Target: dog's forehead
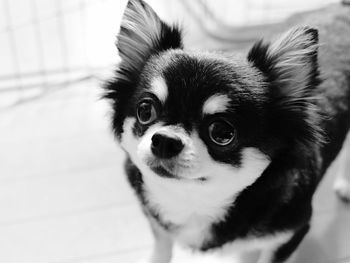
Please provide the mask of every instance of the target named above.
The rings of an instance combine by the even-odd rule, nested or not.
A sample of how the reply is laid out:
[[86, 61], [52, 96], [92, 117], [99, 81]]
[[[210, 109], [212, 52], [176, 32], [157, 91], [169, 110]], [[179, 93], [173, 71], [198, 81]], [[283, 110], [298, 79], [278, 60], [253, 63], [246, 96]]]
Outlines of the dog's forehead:
[[[194, 96], [193, 100], [199, 100], [198, 105], [202, 105], [202, 111], [203, 115], [208, 114], [214, 114], [218, 112], [224, 112], [229, 106], [232, 100], [229, 95], [229, 93], [227, 93], [223, 90], [212, 90], [212, 92], [207, 91], [206, 93], [202, 95], [201, 99], [198, 98], [198, 93], [189, 93], [188, 97]], [[162, 76], [158, 76], [153, 78], [151, 82], [149, 91], [155, 95], [163, 105], [168, 104], [169, 88], [165, 80]], [[183, 100], [185, 94], [181, 94], [181, 89], [180, 92], [170, 92], [170, 94], [179, 100]], [[173, 101], [175, 99], [169, 99]]]
[[153, 93], [162, 104], [162, 113], [161, 120], [167, 123], [181, 123], [190, 128], [195, 123], [201, 122], [205, 116], [221, 113], [229, 114], [233, 118], [238, 113], [240, 108], [245, 109], [251, 109], [257, 107], [256, 99], [262, 91], [261, 84], [263, 80], [263, 76], [259, 75], [256, 70], [244, 60], [236, 60], [215, 54], [202, 54], [198, 53], [194, 54], [182, 51], [171, 51], [159, 55], [153, 58], [149, 64], [145, 66], [144, 81], [147, 92]]
[[213, 113], [218, 110], [223, 110], [230, 102], [234, 96], [235, 90], [240, 88], [240, 77], [230, 64], [211, 57], [175, 53], [161, 58], [153, 62], [151, 69], [151, 74], [148, 74], [148, 83], [147, 87], [149, 91], [155, 95], [163, 105], [170, 107], [175, 107], [178, 112], [184, 109], [188, 114], [194, 111], [199, 112]]

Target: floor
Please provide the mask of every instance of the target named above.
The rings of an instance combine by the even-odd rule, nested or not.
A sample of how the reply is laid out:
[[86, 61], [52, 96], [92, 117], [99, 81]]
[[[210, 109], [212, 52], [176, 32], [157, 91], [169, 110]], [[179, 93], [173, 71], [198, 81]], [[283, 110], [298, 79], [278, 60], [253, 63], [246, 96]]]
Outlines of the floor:
[[[0, 262], [11, 263], [81, 263], [104, 263], [135, 262], [146, 255], [151, 247], [151, 235], [146, 222], [125, 179], [121, 166], [124, 156], [115, 143], [108, 124], [108, 105], [99, 99], [99, 84], [91, 81], [50, 93], [41, 99], [0, 110]], [[303, 242], [298, 252], [296, 262], [313, 263], [350, 262], [350, 207], [338, 201], [331, 189], [335, 166], [323, 182], [314, 200], [315, 210], [311, 232]], [[188, 252], [178, 250], [173, 263], [196, 262], [208, 262], [198, 256], [192, 256]]]

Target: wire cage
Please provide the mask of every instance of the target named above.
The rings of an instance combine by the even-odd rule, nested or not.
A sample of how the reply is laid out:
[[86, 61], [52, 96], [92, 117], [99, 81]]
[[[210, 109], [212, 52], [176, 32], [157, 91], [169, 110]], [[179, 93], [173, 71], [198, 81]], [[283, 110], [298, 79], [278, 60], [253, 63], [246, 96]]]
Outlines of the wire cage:
[[[10, 105], [40, 96], [51, 90], [64, 87], [77, 82], [95, 78], [118, 62], [118, 58], [114, 43], [123, 11], [127, 1], [105, 0], [0, 0], [0, 107]], [[162, 18], [168, 22], [179, 21], [186, 27], [196, 24], [208, 37], [208, 44], [211, 38], [216, 39], [211, 47], [220, 47], [219, 42], [229, 42], [231, 47], [235, 42], [245, 42], [252, 38], [245, 27], [278, 23], [291, 14], [302, 10], [315, 8], [335, 0], [311, 0], [307, 3], [301, 0], [291, 1], [265, 0], [195, 0], [191, 1], [181, 0], [147, 0]], [[206, 47], [202, 40], [192, 41], [192, 34], [188, 34], [188, 43], [195, 48], [199, 41], [202, 46]]]
[[0, 105], [5, 106], [37, 97], [53, 89], [65, 87], [76, 82], [96, 77], [99, 73], [118, 61], [117, 53], [114, 47], [115, 36], [123, 9], [126, 1], [96, 0], [75, 0], [71, 1], [55, 0], [0, 0], [0, 95]]

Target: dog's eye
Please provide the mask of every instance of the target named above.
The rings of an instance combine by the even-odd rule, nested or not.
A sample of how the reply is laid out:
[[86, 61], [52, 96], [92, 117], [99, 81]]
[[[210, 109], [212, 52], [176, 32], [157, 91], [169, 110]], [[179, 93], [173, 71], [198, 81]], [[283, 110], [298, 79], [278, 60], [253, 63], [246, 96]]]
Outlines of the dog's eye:
[[215, 121], [209, 125], [208, 130], [209, 134], [209, 138], [216, 144], [220, 146], [225, 146], [229, 144], [234, 140], [235, 136], [236, 135], [235, 130], [232, 125], [225, 121]]
[[148, 124], [154, 121], [157, 117], [157, 113], [155, 107], [152, 102], [153, 101], [144, 101], [140, 103], [137, 108], [137, 117], [139, 122], [144, 125]]

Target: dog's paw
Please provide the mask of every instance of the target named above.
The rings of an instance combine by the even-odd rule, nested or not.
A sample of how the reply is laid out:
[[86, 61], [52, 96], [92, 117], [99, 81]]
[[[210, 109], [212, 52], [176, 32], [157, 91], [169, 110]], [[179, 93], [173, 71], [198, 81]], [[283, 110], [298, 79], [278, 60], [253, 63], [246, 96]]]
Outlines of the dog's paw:
[[333, 186], [335, 192], [338, 196], [343, 202], [350, 203], [350, 182], [348, 181], [344, 178], [340, 177], [341, 178], [337, 178], [334, 184], [334, 188]]

